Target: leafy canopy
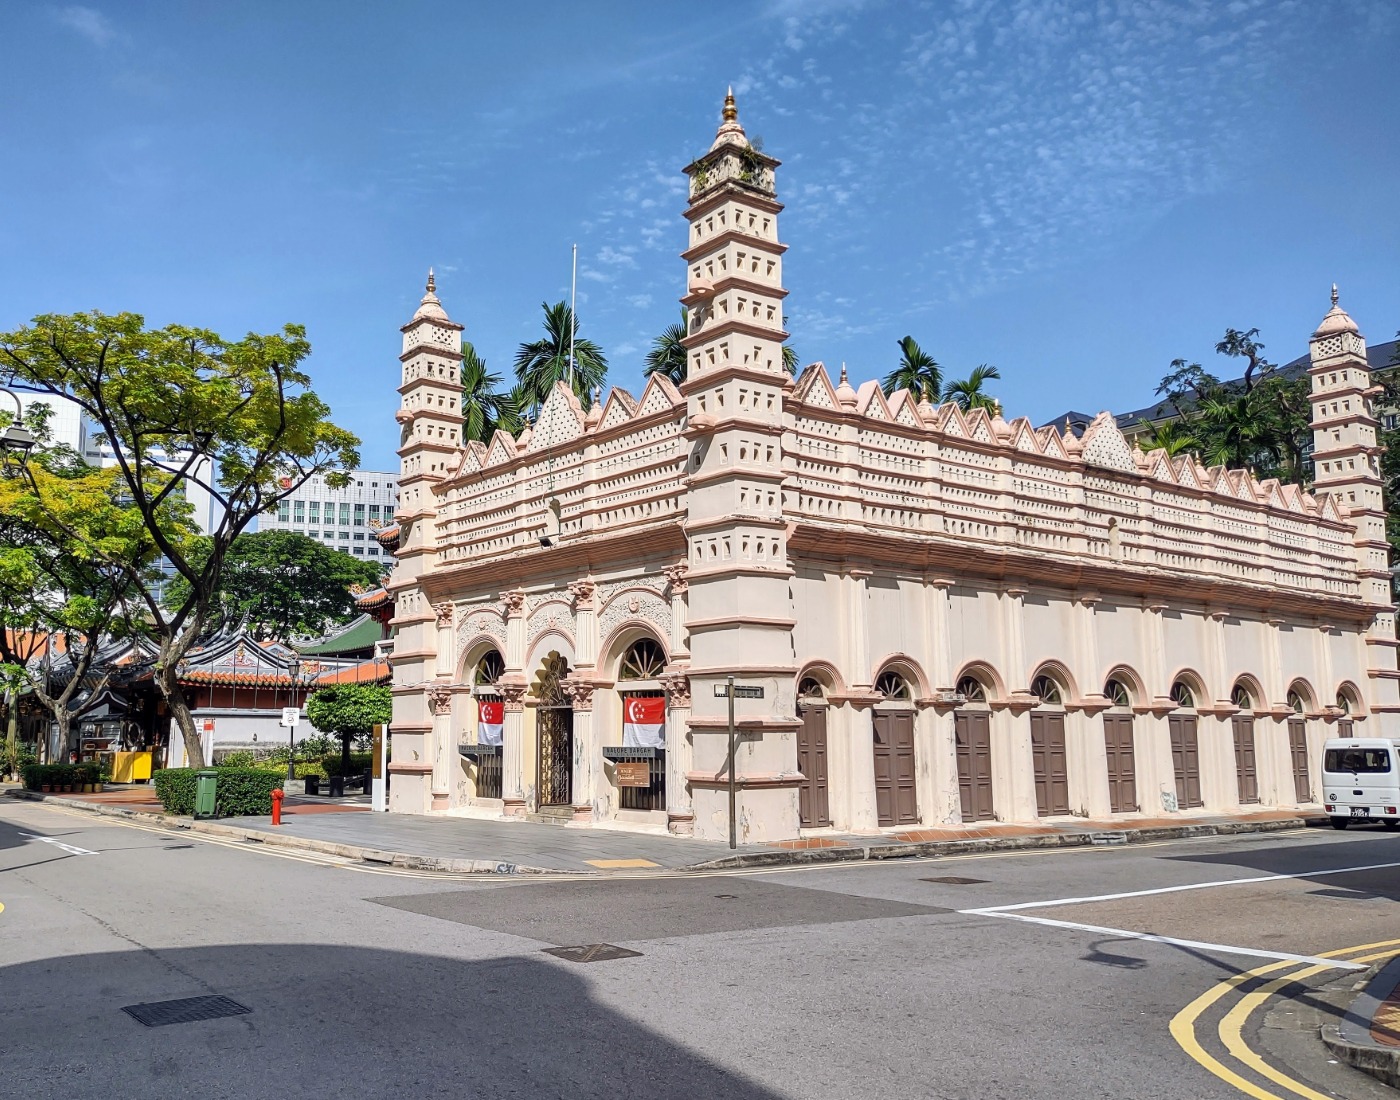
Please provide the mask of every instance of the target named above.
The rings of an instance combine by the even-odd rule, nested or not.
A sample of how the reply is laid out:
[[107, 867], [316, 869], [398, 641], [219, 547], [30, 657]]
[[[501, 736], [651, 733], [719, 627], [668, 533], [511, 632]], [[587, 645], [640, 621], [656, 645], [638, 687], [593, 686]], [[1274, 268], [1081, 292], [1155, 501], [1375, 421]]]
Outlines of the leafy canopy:
[[926, 400], [937, 403], [941, 395], [943, 383], [941, 367], [933, 357], [922, 349], [912, 336], [907, 335], [897, 342], [901, 352], [900, 363], [883, 379], [882, 387], [887, 397], [900, 389], [907, 389], [916, 401]]
[[521, 395], [528, 406], [536, 410], [543, 404], [558, 381], [569, 384], [571, 375], [569, 360], [571, 332], [573, 337], [574, 366], [572, 372], [572, 390], [586, 410], [591, 406], [591, 394], [605, 383], [608, 366], [606, 358], [597, 343], [577, 336], [577, 319], [566, 303], [561, 301], [552, 306], [543, 302], [545, 335], [542, 339], [520, 344], [515, 361], [515, 371]]
[[319, 730], [344, 737], [367, 734], [375, 726], [389, 723], [392, 713], [392, 691], [388, 685], [357, 684], [342, 684], [323, 687], [309, 696], [306, 703], [307, 719]]

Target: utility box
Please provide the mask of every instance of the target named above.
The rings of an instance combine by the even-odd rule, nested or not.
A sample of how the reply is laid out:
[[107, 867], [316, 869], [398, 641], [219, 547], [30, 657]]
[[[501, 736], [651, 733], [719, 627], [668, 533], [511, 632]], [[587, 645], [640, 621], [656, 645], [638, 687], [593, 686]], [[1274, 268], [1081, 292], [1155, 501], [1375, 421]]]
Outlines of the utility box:
[[213, 769], [206, 769], [196, 772], [196, 788], [194, 818], [198, 819], [205, 818], [212, 818], [216, 816], [216, 800], [218, 771]]

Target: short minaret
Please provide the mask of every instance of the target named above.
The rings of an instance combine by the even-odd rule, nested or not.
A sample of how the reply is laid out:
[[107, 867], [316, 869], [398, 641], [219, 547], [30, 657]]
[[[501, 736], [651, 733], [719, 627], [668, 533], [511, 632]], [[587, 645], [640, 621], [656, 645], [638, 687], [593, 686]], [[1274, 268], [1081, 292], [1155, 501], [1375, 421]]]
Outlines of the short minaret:
[[744, 133], [731, 90], [725, 100], [721, 124], [710, 150], [685, 169], [690, 178], [689, 247], [682, 255], [687, 264], [687, 377], [680, 389], [688, 401], [688, 438], [692, 441], [686, 523], [690, 636], [691, 728], [694, 741], [694, 835], [723, 840], [729, 827], [725, 783], [712, 778], [726, 773], [726, 738], [715, 735], [726, 723], [725, 680], [731, 673], [740, 685], [763, 688], [762, 702], [745, 700], [736, 705], [744, 735], [737, 759], [739, 841], [754, 842], [795, 834], [798, 821], [793, 648], [786, 524], [783, 517], [783, 403], [793, 384], [783, 365], [782, 273], [775, 177], [778, 161], [754, 149]]
[[1339, 305], [1336, 285], [1332, 289], [1332, 306], [1310, 340], [1312, 424], [1314, 439], [1314, 493], [1330, 495], [1348, 510], [1354, 528], [1363, 599], [1378, 608], [1368, 636], [1371, 669], [1396, 670], [1395, 636], [1385, 510], [1380, 469], [1381, 450], [1377, 440], [1377, 422], [1371, 403], [1378, 390], [1373, 388], [1364, 340], [1355, 322]]
[[394, 572], [387, 587], [395, 596], [394, 692], [396, 697], [392, 730], [396, 751], [390, 809], [400, 812], [423, 813], [446, 806], [449, 756], [451, 653], [446, 665], [438, 660], [442, 636], [451, 637], [451, 604], [432, 608], [420, 580], [436, 563], [436, 499], [433, 488], [451, 472], [462, 444], [463, 424], [460, 375], [462, 326], [450, 320], [435, 292], [435, 280], [430, 268], [425, 293], [412, 319], [403, 327], [401, 404], [395, 418], [400, 426], [400, 499], [396, 518], [400, 525], [400, 541]]

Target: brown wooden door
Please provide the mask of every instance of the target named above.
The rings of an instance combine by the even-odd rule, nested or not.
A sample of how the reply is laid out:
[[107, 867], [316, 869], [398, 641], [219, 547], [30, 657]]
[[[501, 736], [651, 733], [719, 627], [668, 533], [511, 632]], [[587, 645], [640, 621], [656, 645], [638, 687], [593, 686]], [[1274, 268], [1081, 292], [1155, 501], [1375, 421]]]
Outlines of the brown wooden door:
[[975, 711], [955, 712], [955, 734], [962, 816], [964, 822], [993, 819], [995, 815], [993, 799], [989, 713]]
[[1298, 718], [1288, 720], [1288, 728], [1293, 777], [1295, 785], [1295, 798], [1298, 803], [1306, 803], [1311, 801], [1311, 785], [1305, 720]]
[[802, 724], [798, 731], [797, 748], [799, 769], [805, 778], [799, 788], [800, 825], [805, 828], [829, 826], [831, 822], [829, 811], [826, 709], [823, 705], [801, 707]]
[[879, 824], [883, 826], [917, 823], [918, 818], [915, 788], [913, 713], [908, 711], [875, 711], [873, 719], [876, 798]]
[[1129, 714], [1105, 714], [1103, 720], [1107, 770], [1111, 811], [1115, 813], [1135, 812], [1138, 808], [1135, 769], [1135, 751], [1133, 733], [1133, 716]]
[[1192, 715], [1169, 716], [1169, 728], [1174, 765], [1176, 792], [1179, 806], [1183, 808], [1203, 807], [1200, 781], [1199, 754], [1196, 717]]
[[1031, 712], [1031, 734], [1038, 816], [1066, 815], [1070, 813], [1067, 778], [1066, 747], [1064, 714], [1056, 712]]
[[1254, 734], [1254, 717], [1235, 716], [1232, 720], [1235, 753], [1237, 769], [1237, 780], [1239, 803], [1244, 804], [1259, 803]]

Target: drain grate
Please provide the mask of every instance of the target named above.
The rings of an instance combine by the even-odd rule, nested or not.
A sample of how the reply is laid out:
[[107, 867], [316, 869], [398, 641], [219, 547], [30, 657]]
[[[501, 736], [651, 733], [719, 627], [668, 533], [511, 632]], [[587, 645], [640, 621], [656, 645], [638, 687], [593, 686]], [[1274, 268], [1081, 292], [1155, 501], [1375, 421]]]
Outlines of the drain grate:
[[632, 957], [640, 957], [643, 953], [608, 944], [589, 944], [576, 946], [547, 948], [543, 951], [565, 960], [578, 963], [588, 963], [614, 960]]
[[737, 900], [737, 895], [724, 893], [726, 894], [720, 894], [714, 895], [715, 898], [721, 900]]
[[942, 884], [957, 885], [965, 885], [980, 884], [990, 881], [976, 878], [953, 876], [923, 878], [922, 881]]
[[1103, 832], [1090, 835], [1091, 845], [1096, 846], [1123, 845], [1128, 844], [1128, 836], [1126, 832]]
[[220, 994], [124, 1006], [120, 1009], [147, 1027], [154, 1027], [216, 1019], [250, 1013], [252, 1009]]

